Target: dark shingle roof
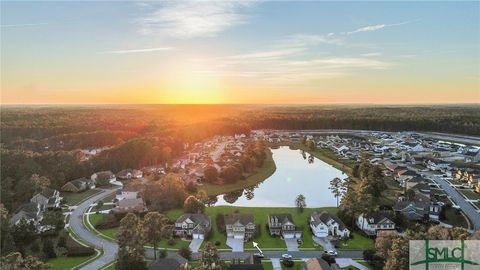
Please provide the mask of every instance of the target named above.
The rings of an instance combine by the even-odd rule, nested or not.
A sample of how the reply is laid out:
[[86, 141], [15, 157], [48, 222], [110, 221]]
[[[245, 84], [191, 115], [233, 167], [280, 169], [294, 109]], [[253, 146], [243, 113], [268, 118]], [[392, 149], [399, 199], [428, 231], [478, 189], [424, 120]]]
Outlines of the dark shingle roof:
[[237, 222], [238, 222], [243, 225], [247, 225], [249, 223], [254, 223], [254, 216], [251, 214], [230, 214], [225, 216], [225, 223], [228, 224], [233, 224]]

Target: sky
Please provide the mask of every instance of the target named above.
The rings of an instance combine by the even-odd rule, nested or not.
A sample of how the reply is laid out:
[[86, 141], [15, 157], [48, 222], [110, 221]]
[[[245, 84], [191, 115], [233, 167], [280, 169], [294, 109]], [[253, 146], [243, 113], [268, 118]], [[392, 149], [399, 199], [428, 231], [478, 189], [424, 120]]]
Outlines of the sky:
[[229, 103], [242, 104], [300, 104], [347, 103], [389, 104], [480, 103], [480, 2], [409, 2], [405, 2], [253, 1], [91, 1], [55, 1], [51, 2], [1, 1], [1, 104], [178, 104]]

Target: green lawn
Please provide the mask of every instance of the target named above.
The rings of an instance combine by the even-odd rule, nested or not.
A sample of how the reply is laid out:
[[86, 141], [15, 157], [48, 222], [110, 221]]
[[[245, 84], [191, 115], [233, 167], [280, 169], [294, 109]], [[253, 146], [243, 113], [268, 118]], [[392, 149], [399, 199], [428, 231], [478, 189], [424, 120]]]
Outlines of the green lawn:
[[257, 169], [255, 173], [249, 176], [244, 180], [240, 180], [234, 183], [230, 184], [215, 184], [205, 183], [198, 188], [204, 190], [211, 196], [217, 195], [240, 190], [244, 188], [253, 186], [263, 181], [269, 177], [275, 172], [276, 168], [275, 162], [272, 157], [272, 153], [269, 148], [266, 151], [267, 156], [262, 167]]
[[356, 232], [350, 232], [353, 237], [352, 239], [349, 239], [341, 244], [340, 250], [357, 250], [372, 249], [376, 248], [373, 240], [362, 235]]
[[[285, 243], [280, 237], [271, 237], [266, 226], [268, 214], [279, 213], [290, 213], [297, 226], [303, 226], [303, 243], [299, 249], [312, 250], [321, 250], [322, 246], [317, 246], [313, 241], [308, 222], [309, 216], [315, 211], [326, 211], [335, 215], [337, 211], [336, 207], [314, 208], [308, 208], [304, 209], [303, 213], [299, 213], [296, 208], [276, 208], [260, 207], [256, 208], [246, 207], [222, 206], [215, 206], [213, 207], [207, 207], [205, 213], [211, 217], [212, 221], [212, 237], [208, 241], [214, 243], [218, 241], [221, 245], [215, 246], [219, 249], [230, 249], [226, 244], [226, 235], [218, 231], [215, 221], [217, 214], [230, 214], [237, 210], [240, 213], [250, 213], [254, 215], [256, 224], [260, 224], [261, 235], [253, 241], [259, 243], [260, 248], [267, 250], [272, 249], [281, 250], [286, 249]], [[340, 249], [351, 250], [357, 250], [374, 248], [374, 241], [355, 232], [352, 232], [353, 238], [346, 241]], [[188, 247], [190, 241], [186, 241], [179, 239], [175, 239], [175, 245], [169, 245], [165, 239], [161, 241], [158, 248], [178, 249], [182, 247]], [[103, 229], [98, 231], [108, 237], [115, 239], [118, 228], [113, 228], [109, 229]], [[105, 214], [93, 214], [89, 216], [91, 224], [94, 226], [104, 218]], [[180, 209], [175, 209], [167, 212], [166, 215], [172, 220], [176, 219], [184, 212]], [[254, 250], [252, 241], [245, 243], [245, 250]]]
[[264, 269], [265, 270], [273, 270], [273, 266], [271, 262], [269, 261], [262, 261], [262, 265]]
[[298, 261], [294, 261], [294, 265], [292, 267], [288, 267], [284, 266], [281, 262], [281, 266], [283, 270], [301, 270], [303, 263], [304, 262]]
[[[237, 210], [240, 213], [250, 213], [254, 215], [256, 224], [260, 224], [261, 234], [255, 241], [259, 243], [260, 247], [264, 249], [282, 249], [286, 248], [284, 241], [278, 237], [271, 237], [268, 230], [266, 227], [268, 214], [281, 213], [290, 213], [297, 226], [303, 226], [303, 235], [302, 239], [304, 243], [301, 248], [314, 249], [318, 249], [322, 248], [314, 245], [308, 223], [308, 218], [313, 211], [327, 211], [334, 214], [336, 213], [337, 209], [333, 207], [319, 208], [310, 208], [304, 209], [303, 213], [299, 213], [296, 208], [277, 208], [259, 207], [255, 208], [247, 207], [219, 206], [206, 208], [206, 214], [211, 216], [213, 223], [215, 223], [215, 218], [218, 213], [226, 214], [233, 213]], [[211, 242], [220, 241], [223, 245], [226, 240], [226, 235], [217, 232], [216, 224], [213, 226], [214, 230]], [[245, 249], [254, 249], [252, 242], [247, 242], [245, 245]]]
[[456, 189], [459, 191], [469, 199], [474, 200], [480, 200], [480, 193], [477, 193], [471, 190], [461, 189]]
[[84, 256], [76, 257], [78, 256], [72, 257], [60, 257], [48, 260], [47, 262], [52, 266], [52, 270], [61, 270], [70, 269], [96, 256], [97, 255], [92, 255], [94, 256]]
[[445, 220], [441, 221], [451, 225], [459, 227], [467, 228], [468, 230], [468, 222], [465, 218], [460, 212], [461, 211], [450, 207], [445, 209]]
[[71, 205], [76, 205], [87, 198], [101, 192], [101, 190], [94, 189], [90, 189], [83, 192], [76, 193], [70, 192], [61, 192], [60, 196], [64, 198], [66, 204]]

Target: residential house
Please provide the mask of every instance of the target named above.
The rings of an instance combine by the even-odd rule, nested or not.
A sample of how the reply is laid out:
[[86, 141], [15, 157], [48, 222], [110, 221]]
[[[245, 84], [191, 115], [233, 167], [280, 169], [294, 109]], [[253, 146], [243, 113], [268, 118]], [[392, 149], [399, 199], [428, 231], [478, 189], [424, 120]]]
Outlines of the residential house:
[[371, 236], [377, 235], [378, 232], [388, 230], [395, 230], [396, 225], [386, 212], [378, 212], [368, 215], [360, 214], [356, 221], [357, 227], [363, 231], [368, 235], [373, 235]]
[[302, 227], [296, 226], [293, 221], [291, 214], [270, 214], [268, 217], [268, 224], [269, 230], [271, 235], [275, 235], [280, 236], [283, 238], [301, 238], [302, 234]]
[[90, 180], [84, 177], [82, 178], [76, 179], [68, 182], [61, 187], [61, 190], [67, 192], [74, 192], [76, 193], [84, 191], [88, 189], [92, 189], [95, 188], [95, 184]]
[[245, 242], [253, 238], [254, 233], [255, 235], [256, 226], [254, 222], [254, 216], [251, 214], [230, 214], [225, 216], [225, 221], [226, 227], [227, 237], [232, 237], [236, 239], [244, 239]]
[[61, 200], [59, 191], [53, 189], [47, 188], [41, 192], [36, 194], [31, 198], [31, 202], [39, 204], [42, 211], [46, 209], [59, 208], [60, 206], [60, 202]]
[[23, 219], [28, 222], [33, 222], [34, 225], [38, 225], [41, 220], [42, 220], [43, 216], [43, 212], [39, 204], [34, 202], [30, 202], [24, 204], [18, 208], [10, 219], [10, 224], [12, 225], [16, 225]]
[[346, 227], [342, 221], [336, 216], [324, 211], [325, 212], [319, 213], [315, 212], [311, 214], [309, 222], [313, 234], [317, 237], [337, 236], [342, 238], [349, 237], [350, 231]]
[[175, 226], [174, 231], [175, 235], [182, 237], [191, 237], [194, 239], [204, 239], [206, 234], [210, 231], [211, 227], [211, 219], [209, 216], [202, 214], [184, 214], [178, 218], [175, 222]]
[[420, 220], [427, 221], [429, 220], [438, 221], [440, 212], [442, 207], [437, 203], [432, 201], [429, 196], [427, 196], [421, 193], [416, 193], [414, 197], [410, 200], [400, 198], [398, 202], [392, 207], [394, 211], [402, 214], [409, 219], [414, 220]]
[[405, 186], [405, 182], [410, 179], [418, 175], [413, 171], [406, 169], [402, 170], [400, 170], [396, 171], [396, 173], [394, 177], [396, 181], [398, 181], [401, 186]]
[[121, 171], [116, 174], [118, 175], [116, 175], [118, 179], [123, 180], [138, 179], [143, 177], [143, 173], [141, 170], [131, 169], [124, 169], [126, 170], [121, 170]]
[[116, 191], [116, 195], [115, 198], [118, 202], [119, 201], [126, 199], [133, 199], [138, 198], [138, 192], [136, 191], [132, 191], [120, 190], [120, 189]]
[[102, 171], [92, 174], [91, 179], [97, 186], [99, 182], [107, 182], [111, 183], [115, 181], [116, 181], [116, 179], [115, 174], [114, 174], [110, 171]]
[[124, 213], [133, 212], [140, 213], [145, 212], [148, 210], [147, 209], [144, 202], [142, 198], [131, 198], [129, 199], [125, 199], [121, 200], [116, 203], [116, 207], [111, 210], [118, 213]]
[[341, 268], [336, 264], [330, 264], [322, 258], [311, 258], [305, 261], [304, 260], [301, 270], [336, 270]]

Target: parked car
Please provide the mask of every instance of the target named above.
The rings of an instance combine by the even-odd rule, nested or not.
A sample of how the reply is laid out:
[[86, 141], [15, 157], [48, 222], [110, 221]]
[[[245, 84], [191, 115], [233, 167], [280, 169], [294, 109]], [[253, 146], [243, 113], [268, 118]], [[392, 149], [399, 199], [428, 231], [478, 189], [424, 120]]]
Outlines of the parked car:
[[288, 254], [283, 254], [282, 257], [284, 259], [292, 259], [293, 258], [292, 255]]
[[263, 253], [254, 253], [254, 256], [258, 258], [264, 258], [265, 257]]
[[324, 251], [324, 253], [325, 253], [332, 256], [337, 256], [338, 254], [339, 253], [333, 250], [327, 250], [329, 251]]

